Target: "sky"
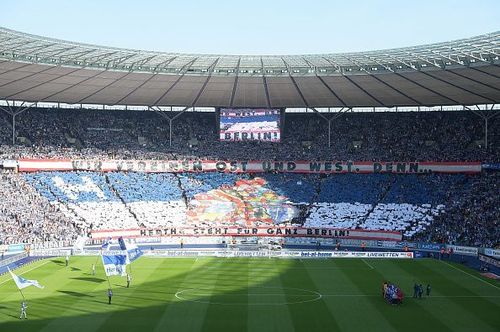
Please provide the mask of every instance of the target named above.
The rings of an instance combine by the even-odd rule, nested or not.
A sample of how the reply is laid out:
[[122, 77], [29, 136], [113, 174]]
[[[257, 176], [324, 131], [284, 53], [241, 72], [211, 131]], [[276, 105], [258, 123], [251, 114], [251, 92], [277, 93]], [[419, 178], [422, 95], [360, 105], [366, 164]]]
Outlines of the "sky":
[[500, 30], [500, 0], [416, 0], [412, 1], [376, 0], [301, 0], [255, 0], [237, 1], [220, 0], [204, 1], [182, 0], [143, 0], [139, 1], [119, 0], [0, 0], [0, 26], [24, 32], [60, 39], [109, 46], [167, 52], [223, 54], [308, 54], [364, 51], [418, 45], [470, 37]]

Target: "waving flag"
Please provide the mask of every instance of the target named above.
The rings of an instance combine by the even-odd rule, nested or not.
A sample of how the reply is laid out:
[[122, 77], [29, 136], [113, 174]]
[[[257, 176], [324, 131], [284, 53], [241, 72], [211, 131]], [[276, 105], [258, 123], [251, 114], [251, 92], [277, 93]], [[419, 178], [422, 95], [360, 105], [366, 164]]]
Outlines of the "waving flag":
[[43, 290], [44, 286], [40, 285], [37, 280], [28, 280], [16, 275], [11, 271], [9, 267], [8, 266], [8, 270], [12, 277], [18, 288], [19, 289], [23, 289], [30, 286], [34, 286]]
[[111, 239], [112, 241], [111, 237], [107, 237], [109, 238], [105, 240], [101, 246], [101, 249], [104, 251], [109, 251], [110, 249], [111, 243]]
[[107, 276], [117, 275], [126, 276], [127, 255], [103, 255], [102, 258], [103, 263], [106, 275]]
[[78, 236], [77, 240], [76, 240], [73, 248], [76, 250], [80, 251], [78, 252], [83, 252], [83, 250], [85, 243], [87, 239], [87, 237], [85, 236]]
[[127, 255], [127, 264], [132, 262], [138, 258], [143, 255], [143, 253], [141, 249], [136, 245], [136, 243], [129, 239], [130, 240], [124, 240], [121, 236], [118, 240], [120, 247], [120, 249], [126, 251]]

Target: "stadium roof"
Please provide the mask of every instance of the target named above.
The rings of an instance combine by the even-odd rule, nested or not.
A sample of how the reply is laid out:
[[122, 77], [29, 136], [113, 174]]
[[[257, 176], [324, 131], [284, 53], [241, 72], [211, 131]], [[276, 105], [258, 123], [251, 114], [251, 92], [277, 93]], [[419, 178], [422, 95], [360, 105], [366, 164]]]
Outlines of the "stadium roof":
[[500, 31], [467, 39], [420, 46], [365, 52], [331, 54], [270, 56], [191, 54], [156, 52], [106, 47], [52, 39], [0, 28], [0, 99], [39, 102], [43, 101], [76, 104], [136, 105], [155, 106], [265, 107], [376, 107], [493, 104], [500, 102]]

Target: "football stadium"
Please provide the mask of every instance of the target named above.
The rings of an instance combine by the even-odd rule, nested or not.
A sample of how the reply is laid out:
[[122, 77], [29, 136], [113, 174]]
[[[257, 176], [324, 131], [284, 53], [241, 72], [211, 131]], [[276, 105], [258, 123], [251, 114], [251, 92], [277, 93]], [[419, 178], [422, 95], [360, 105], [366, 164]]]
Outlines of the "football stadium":
[[500, 31], [448, 41], [380, 50], [296, 55], [229, 55], [162, 52], [114, 47], [64, 40], [0, 26], [0, 331], [500, 331]]

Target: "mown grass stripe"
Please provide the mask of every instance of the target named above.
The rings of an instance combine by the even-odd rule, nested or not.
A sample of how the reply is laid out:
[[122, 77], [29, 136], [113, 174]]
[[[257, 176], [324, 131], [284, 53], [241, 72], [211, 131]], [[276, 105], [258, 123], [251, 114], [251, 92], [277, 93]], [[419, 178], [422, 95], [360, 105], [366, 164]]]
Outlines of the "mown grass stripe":
[[[359, 260], [352, 260], [336, 259], [323, 262], [327, 269], [331, 266], [336, 266], [334, 274], [327, 270], [319, 275], [310, 271], [310, 275], [317, 275], [314, 279], [317, 285], [321, 285], [320, 289], [324, 300], [331, 311], [335, 313], [338, 323], [342, 330], [353, 331], [373, 331], [377, 330], [387, 332], [396, 331], [395, 327], [379, 312], [381, 304], [380, 302], [374, 309], [373, 302], [366, 298], [368, 296], [374, 296], [373, 291], [368, 295], [355, 284], [351, 281], [350, 273], [362, 274], [368, 278], [370, 277], [371, 269], [367, 269], [365, 264]], [[380, 293], [375, 296], [380, 298]], [[358, 296], [350, 296], [355, 293]]]
[[[285, 290], [280, 278], [276, 277], [281, 273], [292, 273], [287, 267], [287, 262], [275, 258], [264, 260], [258, 259], [252, 260], [248, 260], [249, 266], [248, 292], [249, 296], [248, 301], [248, 312], [247, 331], [269, 332], [282, 331], [294, 331], [291, 314], [288, 305], [285, 304], [287, 300], [285, 294], [287, 290]], [[281, 305], [262, 305], [266, 303], [284, 303]], [[264, 294], [257, 297], [251, 294]]]
[[221, 265], [214, 275], [215, 281], [212, 295], [210, 299], [211, 304], [209, 304], [201, 331], [220, 331], [224, 330], [231, 331], [236, 331], [240, 329], [242, 324], [246, 324], [248, 316], [246, 303], [248, 302], [248, 297], [246, 291], [248, 283], [248, 259], [242, 258], [227, 259], [226, 264]]
[[[382, 294], [379, 298], [373, 297], [368, 298], [372, 305], [374, 310], [378, 311], [397, 331], [404, 331], [410, 327], [414, 330], [419, 331], [425, 331], [430, 326], [440, 331], [454, 331], [449, 326], [445, 324], [428, 308], [421, 306], [417, 303], [407, 298], [402, 306], [394, 306], [389, 304], [383, 299]], [[388, 280], [402, 287], [400, 279], [392, 278], [394, 274], [394, 270], [391, 265], [386, 266], [381, 270], [379, 262], [373, 265], [375, 269], [371, 271], [370, 276], [359, 274], [348, 273], [350, 279], [366, 294], [372, 294], [378, 290], [381, 294], [381, 289], [383, 281]], [[408, 262], [413, 263], [413, 261]]]
[[[92, 257], [74, 257], [69, 268], [64, 267], [64, 260], [54, 259], [39, 268], [26, 273], [25, 277], [38, 280], [47, 287], [42, 290], [32, 287], [25, 289], [29, 298], [28, 321], [19, 321], [19, 294], [14, 283], [7, 282], [0, 286], [0, 332], [18, 331], [29, 332], [45, 329], [50, 332], [67, 331], [99, 331], [118, 330], [124, 332], [153, 330], [198, 331], [204, 328], [207, 332], [233, 330], [260, 331], [361, 331], [403, 331], [407, 332], [428, 331], [497, 331], [499, 326], [500, 292], [436, 260], [370, 260], [373, 270], [359, 259], [319, 260], [246, 259], [204, 258], [197, 261], [191, 258], [155, 259], [143, 257], [134, 263], [133, 289], [123, 289], [117, 286], [113, 305], [107, 306], [106, 284], [103, 270], [98, 269], [97, 281], [92, 282], [89, 275]], [[400, 285], [410, 297], [413, 281], [432, 282], [433, 296], [421, 300], [407, 299], [402, 306], [389, 306], [379, 295], [382, 279], [388, 279]], [[309, 293], [289, 293], [291, 287], [321, 292], [323, 296], [317, 301], [299, 304], [254, 306], [255, 303], [277, 301], [283, 298], [295, 301], [310, 297]], [[209, 302], [204, 304], [175, 299], [175, 292], [188, 288], [206, 289], [199, 296]], [[218, 305], [217, 315], [205, 315], [217, 298], [227, 302], [245, 300], [239, 307], [247, 313], [233, 315], [231, 305]], [[111, 279], [112, 284], [125, 286], [123, 276]], [[481, 315], [476, 315], [479, 310], [486, 311]], [[268, 292], [263, 287], [272, 287]], [[213, 288], [217, 282], [217, 293]]]
[[[493, 318], [491, 315], [492, 304], [483, 297], [463, 298], [452, 297], [442, 298], [437, 305], [432, 298], [427, 299], [424, 294], [424, 299], [412, 299], [410, 300], [424, 308], [429, 308], [445, 324], [451, 327], [455, 330], [459, 328], [476, 328], [482, 331], [496, 331], [490, 322]], [[429, 260], [417, 260], [413, 261], [404, 262], [397, 264], [392, 262], [393, 269], [406, 273], [405, 282], [410, 288], [415, 282], [422, 283], [425, 289], [427, 283], [430, 283], [433, 288], [432, 292], [437, 295], [452, 294], [456, 294], [474, 296], [478, 295], [449, 278], [446, 274], [430, 268], [434, 266], [441, 266], [437, 261]], [[445, 293], [441, 293], [442, 289]]]
[[[294, 327], [298, 331], [341, 331], [340, 327], [336, 321], [335, 314], [331, 312], [324, 301], [320, 300], [318, 301], [310, 302], [299, 304], [289, 305], [289, 308]], [[318, 291], [316, 286], [309, 274], [306, 267], [308, 261], [293, 260], [289, 261], [290, 266], [297, 269], [292, 273], [280, 273], [279, 276], [284, 287], [305, 289], [309, 290]], [[286, 295], [287, 300], [291, 302], [292, 297]]]
[[105, 320], [101, 320], [98, 329], [108, 331], [116, 327], [116, 322], [120, 322], [129, 329], [143, 330], [152, 330], [156, 325], [155, 317], [161, 315], [162, 311], [162, 307], [157, 305], [158, 301], [164, 297], [166, 301], [171, 300], [171, 295], [166, 296], [149, 292], [144, 295], [144, 290], [139, 286], [143, 282], [149, 282], [152, 276], [157, 275], [159, 270], [164, 266], [165, 262], [149, 259], [145, 257], [132, 263], [134, 267], [140, 268], [140, 264], [147, 263], [150, 268], [137, 276], [132, 267], [132, 279], [130, 288], [126, 288], [126, 280], [123, 276], [119, 279], [118, 284], [113, 283], [113, 287], [118, 290], [113, 299], [114, 304], [128, 304], [132, 306], [136, 306], [140, 302], [153, 304], [151, 307], [137, 307], [134, 309], [135, 313], [132, 317], [127, 311], [115, 311], [110, 313]]
[[[65, 282], [57, 285], [58, 289], [55, 291], [63, 294], [60, 298], [62, 304], [71, 302], [69, 296], [73, 301], [70, 305], [60, 311], [61, 317], [51, 320], [42, 331], [48, 331], [70, 329], [77, 322], [80, 328], [92, 331], [97, 330], [111, 318], [115, 312], [121, 312], [132, 309], [138, 308], [133, 302], [126, 303], [125, 299], [131, 294], [130, 290], [121, 289], [124, 285], [124, 277], [110, 277], [110, 280], [114, 294], [113, 299], [113, 303], [110, 307], [107, 302], [107, 291], [108, 285], [102, 264], [98, 259], [96, 266], [96, 276], [91, 276], [91, 265], [97, 261], [92, 257], [88, 257], [79, 260], [77, 266], [72, 260], [69, 267], [64, 269]], [[104, 312], [103, 314], [95, 316], [93, 320], [85, 316], [90, 315], [95, 312]], [[74, 312], [80, 312], [85, 309], [85, 315], [78, 315], [74, 320]], [[77, 267], [82, 272], [74, 276], [73, 269]], [[144, 258], [133, 263], [139, 264], [148, 258]]]
[[[172, 298], [172, 300], [162, 305], [163, 311], [161, 316], [157, 320], [155, 331], [200, 331], [204, 322], [208, 304], [197, 303], [180, 300], [176, 298]], [[209, 271], [213, 271], [210, 267], [218, 268], [220, 261], [212, 258], [208, 258], [203, 260], [190, 259], [189, 267], [184, 269], [183, 273], [171, 279], [170, 278], [163, 282], [167, 282], [174, 289], [174, 294], [185, 289], [200, 288], [209, 288], [216, 281], [206, 277], [211, 275]], [[167, 265], [169, 260], [166, 260]]]
[[[46, 326], [55, 322], [58, 317], [69, 315], [73, 322], [79, 318], [73, 319], [75, 316], [88, 314], [92, 312], [84, 308], [76, 310], [71, 310], [73, 303], [72, 299], [65, 297], [63, 293], [58, 292], [59, 286], [64, 285], [72, 281], [67, 279], [67, 275], [72, 272], [76, 275], [80, 273], [79, 265], [84, 261], [80, 258], [73, 267], [65, 267], [58, 259], [52, 259], [41, 269], [37, 269], [36, 274], [30, 275], [30, 278], [38, 278], [45, 288], [34, 294], [32, 293], [37, 289], [27, 288], [25, 293], [28, 303], [28, 311], [29, 323], [23, 324], [23, 329], [40, 331]], [[9, 302], [9, 308], [18, 311], [18, 301]], [[14, 323], [2, 325], [2, 330], [9, 330], [9, 325], [16, 325]], [[48, 301], [51, 305], [46, 305]], [[58, 278], [54, 277], [58, 274]], [[46, 296], [50, 293], [50, 297]]]

